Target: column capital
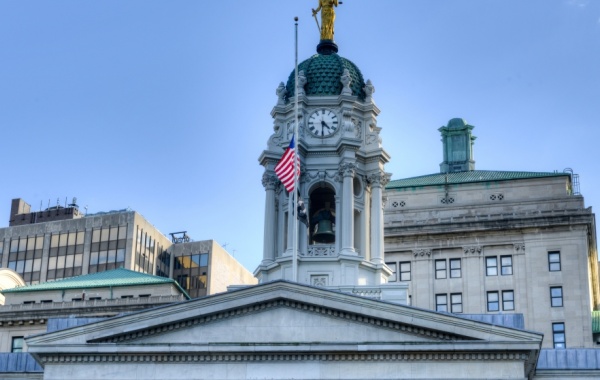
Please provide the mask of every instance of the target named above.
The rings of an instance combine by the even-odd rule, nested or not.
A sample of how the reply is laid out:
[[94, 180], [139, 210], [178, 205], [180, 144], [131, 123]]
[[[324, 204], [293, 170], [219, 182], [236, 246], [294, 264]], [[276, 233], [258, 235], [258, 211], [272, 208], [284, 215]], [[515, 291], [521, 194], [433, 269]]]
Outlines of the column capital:
[[275, 190], [279, 184], [279, 180], [274, 174], [265, 172], [262, 177], [262, 183], [265, 188], [265, 190]]
[[339, 173], [344, 177], [354, 177], [356, 173], [356, 165], [353, 163], [341, 163], [339, 167]]
[[370, 185], [375, 186], [385, 187], [390, 180], [391, 175], [382, 171], [380, 171], [367, 175], [367, 179]]

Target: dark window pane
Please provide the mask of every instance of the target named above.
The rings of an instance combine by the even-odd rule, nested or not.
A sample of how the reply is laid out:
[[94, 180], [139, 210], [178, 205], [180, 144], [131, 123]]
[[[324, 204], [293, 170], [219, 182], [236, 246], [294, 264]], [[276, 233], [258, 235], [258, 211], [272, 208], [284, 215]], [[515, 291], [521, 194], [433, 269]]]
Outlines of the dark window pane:
[[23, 352], [24, 338], [25, 337], [13, 337], [12, 339], [12, 343], [11, 352], [15, 353], [22, 352]]
[[548, 254], [549, 266], [549, 270], [552, 271], [561, 271], [561, 269], [560, 252], [556, 251], [552, 252], [549, 252]]
[[488, 292], [487, 295], [487, 301], [488, 311], [498, 311], [499, 309], [499, 297], [498, 292]]
[[497, 257], [487, 257], [486, 260], [486, 275], [489, 276], [495, 276], [498, 274], [497, 263]]
[[388, 277], [388, 282], [393, 282], [397, 281], [396, 264], [396, 263], [387, 262], [386, 265], [392, 270], [392, 274]]
[[125, 260], [125, 250], [123, 249], [117, 249], [116, 255], [117, 253], [116, 260], [118, 262], [124, 262]]
[[192, 263], [192, 267], [195, 267], [200, 266], [200, 254], [196, 254], [191, 256]]
[[208, 255], [206, 252], [205, 254], [201, 254], [200, 259], [200, 266], [204, 267], [207, 266], [208, 266]]

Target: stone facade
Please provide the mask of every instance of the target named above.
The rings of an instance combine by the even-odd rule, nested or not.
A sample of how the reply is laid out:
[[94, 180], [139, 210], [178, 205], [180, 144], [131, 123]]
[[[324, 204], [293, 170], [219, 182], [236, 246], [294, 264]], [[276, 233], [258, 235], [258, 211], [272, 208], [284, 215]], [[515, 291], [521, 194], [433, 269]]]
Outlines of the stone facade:
[[430, 379], [482, 378], [523, 379], [532, 378], [542, 339], [540, 334], [498, 326], [402, 305], [391, 304], [309, 286], [278, 281], [166, 307], [134, 314], [27, 339], [30, 349], [45, 367], [44, 380], [54, 380], [68, 378], [75, 380], [92, 379], [260, 379], [389, 379], [407, 378]]
[[595, 217], [590, 208], [585, 208], [583, 197], [572, 193], [571, 175], [561, 173], [547, 173], [543, 177], [538, 173], [522, 174], [495, 172], [504, 179], [470, 181], [455, 179], [459, 176], [477, 177], [477, 171], [447, 174], [448, 183], [404, 187], [391, 185], [386, 192], [388, 202], [385, 215], [386, 247], [386, 263], [398, 271], [391, 279], [409, 284], [409, 295], [412, 305], [429, 309], [463, 313], [522, 313], [525, 317], [525, 328], [545, 334], [544, 347], [554, 348], [554, 329], [564, 327], [564, 333], [556, 338], [566, 337], [566, 347], [576, 348], [593, 347], [591, 313], [599, 304], [598, 269], [595, 234]]
[[[12, 269], [22, 276], [26, 284], [32, 284], [114, 269], [121, 267], [150, 274], [177, 279], [193, 298], [226, 290], [226, 285], [257, 283], [251, 273], [246, 269], [213, 240], [199, 241], [181, 240], [169, 239], [141, 215], [133, 210], [118, 210], [109, 212], [82, 216], [74, 219], [39, 222], [26, 217], [21, 221], [28, 223], [0, 229], [0, 267]], [[213, 266], [219, 271], [218, 278], [212, 278]], [[19, 198], [12, 203], [25, 203]], [[16, 219], [23, 219], [17, 214]]]
[[[380, 111], [373, 101], [374, 85], [369, 81], [365, 82], [360, 71], [352, 62], [332, 52], [315, 55], [299, 64], [298, 83], [296, 87], [294, 72], [285, 87], [283, 83], [277, 88], [278, 100], [272, 111], [274, 131], [267, 141], [267, 146], [258, 159], [265, 170], [262, 181], [265, 188], [265, 226], [263, 259], [254, 273], [261, 283], [282, 279], [329, 288], [372, 287], [385, 286], [391, 271], [383, 261], [383, 190], [391, 175], [384, 170], [389, 157], [382, 144], [377, 118]], [[295, 190], [306, 207], [307, 220], [304, 224], [296, 221], [292, 195], [282, 185], [274, 170], [291, 140], [295, 135], [296, 153], [300, 161], [300, 176]], [[392, 292], [403, 292], [403, 286], [390, 285]], [[385, 298], [389, 292], [381, 291], [381, 297]]]

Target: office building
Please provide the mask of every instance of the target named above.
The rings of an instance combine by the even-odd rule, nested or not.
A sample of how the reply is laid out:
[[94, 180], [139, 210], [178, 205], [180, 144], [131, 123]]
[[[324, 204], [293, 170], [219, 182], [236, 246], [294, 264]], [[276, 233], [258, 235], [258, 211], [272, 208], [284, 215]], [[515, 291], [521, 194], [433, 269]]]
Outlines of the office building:
[[389, 281], [409, 284], [409, 297], [413, 306], [452, 313], [485, 314], [519, 313], [525, 315], [525, 328], [544, 333], [544, 348], [589, 348], [595, 346], [592, 327], [592, 312], [600, 306], [595, 216], [590, 207], [585, 206], [583, 197], [579, 192], [578, 176], [571, 171], [557, 172], [486, 171], [474, 169], [472, 126], [461, 119], [453, 119], [441, 129], [444, 159], [439, 173], [391, 181], [386, 188], [385, 236], [386, 262], [394, 272]]
[[39, 212], [31, 211], [31, 206], [21, 199], [13, 199], [9, 227], [0, 228], [0, 267], [11, 269], [22, 276], [26, 284], [34, 284], [119, 268], [124, 268], [178, 280], [181, 285], [193, 298], [224, 291], [229, 284], [251, 284], [256, 282], [251, 274], [214, 241], [192, 241], [185, 232], [174, 233], [168, 238], [136, 211], [121, 210], [84, 215], [80, 211], [75, 201], [64, 206], [55, 205]]

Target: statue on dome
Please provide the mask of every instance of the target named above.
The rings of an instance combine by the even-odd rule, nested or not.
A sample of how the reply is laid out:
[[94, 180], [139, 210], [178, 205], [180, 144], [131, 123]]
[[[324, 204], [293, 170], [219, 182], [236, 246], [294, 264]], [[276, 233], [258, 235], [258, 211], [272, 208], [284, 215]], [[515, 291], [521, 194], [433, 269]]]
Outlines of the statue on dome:
[[321, 15], [320, 38], [322, 40], [333, 40], [334, 33], [334, 29], [335, 13], [334, 7], [337, 7], [340, 2], [337, 0], [319, 0], [319, 4], [317, 8], [312, 10], [313, 18], [314, 16], [316, 20], [316, 16], [319, 11], [321, 11]]

